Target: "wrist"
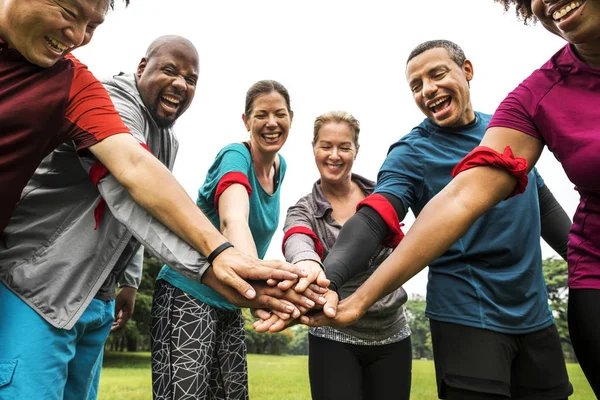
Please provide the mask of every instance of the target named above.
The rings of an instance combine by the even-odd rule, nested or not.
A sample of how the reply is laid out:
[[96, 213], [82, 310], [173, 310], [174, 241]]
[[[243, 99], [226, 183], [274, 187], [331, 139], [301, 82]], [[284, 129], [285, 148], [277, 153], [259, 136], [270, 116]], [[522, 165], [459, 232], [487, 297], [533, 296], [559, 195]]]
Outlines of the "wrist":
[[212, 265], [217, 257], [226, 250], [235, 246], [229, 242], [224, 242], [212, 251], [207, 257], [207, 259], [208, 263]]

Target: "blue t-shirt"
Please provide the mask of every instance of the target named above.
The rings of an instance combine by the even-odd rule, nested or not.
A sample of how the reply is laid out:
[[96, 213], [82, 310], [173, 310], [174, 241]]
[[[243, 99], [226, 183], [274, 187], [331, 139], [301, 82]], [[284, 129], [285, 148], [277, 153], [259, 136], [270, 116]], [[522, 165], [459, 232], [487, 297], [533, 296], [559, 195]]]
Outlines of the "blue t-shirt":
[[[209, 219], [216, 228], [220, 229], [220, 220], [214, 202], [215, 191], [219, 182], [224, 175], [231, 172], [242, 172], [248, 179], [252, 192], [249, 198], [249, 216], [248, 223], [252, 234], [259, 258], [263, 258], [266, 253], [273, 235], [278, 227], [280, 210], [280, 190], [286, 171], [286, 164], [284, 158], [279, 154], [280, 165], [279, 174], [279, 182], [273, 194], [268, 194], [260, 184], [256, 176], [249, 150], [243, 144], [235, 143], [223, 148], [217, 155], [207, 174], [205, 181], [198, 191], [197, 205]], [[202, 301], [213, 306], [228, 309], [236, 309], [237, 307], [230, 303], [222, 296], [207, 286], [187, 278], [176, 271], [165, 265], [160, 272], [157, 279], [164, 279], [176, 287]]]
[[[429, 266], [429, 278], [427, 288], [427, 316], [432, 319], [512, 334], [530, 333], [554, 324], [554, 320], [549, 307], [541, 263], [540, 230], [540, 214], [537, 188], [543, 185], [543, 181], [535, 169], [529, 175], [529, 183], [524, 193], [502, 202], [477, 220], [465, 235]], [[389, 193], [402, 200], [405, 210], [411, 208], [417, 217], [425, 205], [451, 181], [451, 171], [457, 163], [480, 143], [492, 116], [476, 112], [476, 120], [467, 126], [455, 129], [439, 127], [427, 119], [391, 147], [379, 173], [375, 193]]]

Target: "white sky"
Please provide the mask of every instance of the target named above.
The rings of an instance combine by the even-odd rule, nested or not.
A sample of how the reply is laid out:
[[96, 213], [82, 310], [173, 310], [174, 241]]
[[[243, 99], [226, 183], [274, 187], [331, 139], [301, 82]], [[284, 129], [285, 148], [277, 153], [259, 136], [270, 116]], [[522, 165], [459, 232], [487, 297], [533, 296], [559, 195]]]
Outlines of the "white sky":
[[[226, 144], [247, 139], [246, 131], [241, 121], [246, 91], [258, 79], [276, 79], [288, 88], [295, 116], [289, 138], [281, 152], [289, 165], [282, 190], [280, 227], [282, 227], [287, 208], [311, 190], [313, 182], [319, 177], [311, 151], [312, 124], [316, 116], [326, 111], [340, 109], [353, 113], [361, 123], [360, 150], [353, 171], [374, 180], [390, 145], [406, 134], [424, 118], [413, 102], [404, 74], [406, 58], [412, 49], [421, 42], [434, 39], [449, 39], [460, 45], [474, 65], [475, 76], [471, 84], [472, 102], [476, 110], [491, 113], [512, 89], [564, 45], [564, 41], [546, 32], [541, 25], [526, 27], [492, 0], [421, 0], [417, 2], [336, 0], [266, 1], [133, 0], [127, 10], [116, 0], [117, 6], [98, 30], [91, 44], [75, 53], [97, 77], [103, 78], [121, 71], [133, 72], [151, 41], [163, 34], [180, 34], [195, 43], [200, 55], [200, 78], [193, 104], [177, 123], [176, 129], [181, 145], [174, 173], [193, 199], [216, 153]], [[579, 197], [556, 160], [545, 150], [538, 167], [547, 184], [569, 215], [573, 216]], [[423, 272], [404, 285], [408, 293], [425, 293], [427, 274]], [[277, 231], [266, 258], [282, 258], [280, 250], [282, 231]], [[542, 244], [544, 258], [555, 254], [549, 247]], [[408, 228], [414, 219], [410, 214], [405, 221]]]

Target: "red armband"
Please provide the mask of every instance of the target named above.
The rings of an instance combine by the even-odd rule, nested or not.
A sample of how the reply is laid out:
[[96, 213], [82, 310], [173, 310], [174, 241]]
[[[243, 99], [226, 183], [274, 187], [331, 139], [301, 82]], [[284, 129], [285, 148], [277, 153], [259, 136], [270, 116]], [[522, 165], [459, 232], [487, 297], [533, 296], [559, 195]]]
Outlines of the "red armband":
[[513, 191], [505, 198], [508, 199], [518, 194], [525, 192], [528, 182], [528, 175], [527, 173], [528, 163], [526, 159], [522, 157], [515, 157], [509, 146], [507, 146], [502, 154], [488, 147], [482, 146], [478, 146], [468, 154], [456, 165], [452, 171], [453, 178], [461, 172], [479, 166], [492, 166], [506, 170], [517, 179], [517, 184]]
[[247, 176], [241, 172], [229, 172], [222, 176], [215, 190], [214, 201], [215, 208], [218, 214], [218, 206], [219, 198], [227, 188], [234, 184], [239, 184], [243, 185], [248, 193], [248, 197], [252, 194], [252, 189], [249, 183]]
[[303, 234], [309, 236], [313, 241], [315, 248], [315, 250], [319, 256], [321, 260], [323, 260], [324, 254], [324, 249], [320, 241], [314, 232], [310, 229], [306, 227], [302, 226], [293, 227], [286, 232], [282, 241], [282, 252], [285, 257], [285, 243], [290, 236], [294, 234]]
[[404, 234], [401, 229], [404, 224], [400, 223], [397, 213], [390, 202], [383, 196], [379, 194], [371, 194], [364, 199], [363, 201], [359, 202], [356, 208], [357, 212], [362, 206], [368, 206], [375, 210], [384, 220], [389, 229], [389, 232], [382, 244], [387, 247], [393, 248], [397, 246], [403, 238]]
[[[89, 172], [89, 177], [93, 184], [97, 186], [100, 180], [109, 174], [109, 170], [99, 161], [96, 161], [92, 166]], [[105, 200], [101, 198], [94, 210], [95, 226], [94, 230], [97, 230], [101, 219], [105, 210], [106, 204]], [[140, 143], [141, 146], [148, 151], [151, 152], [148, 146], [144, 143]]]

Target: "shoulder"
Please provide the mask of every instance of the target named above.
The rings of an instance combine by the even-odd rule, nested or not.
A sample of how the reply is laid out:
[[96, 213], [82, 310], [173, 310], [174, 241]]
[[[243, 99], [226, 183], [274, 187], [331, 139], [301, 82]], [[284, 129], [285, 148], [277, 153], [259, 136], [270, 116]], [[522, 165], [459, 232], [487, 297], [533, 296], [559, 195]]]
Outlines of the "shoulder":
[[71, 92], [73, 92], [73, 87], [80, 89], [83, 89], [89, 85], [95, 85], [93, 86], [101, 85], [100, 81], [91, 73], [86, 65], [81, 62], [75, 57], [70, 54], [65, 56], [65, 60], [71, 63], [73, 67], [74, 71], [73, 76], [72, 88]]

